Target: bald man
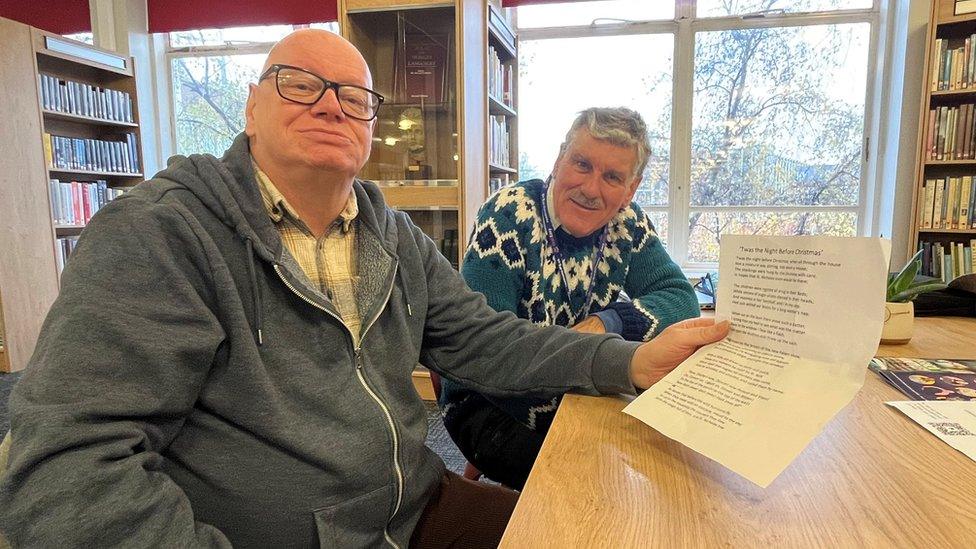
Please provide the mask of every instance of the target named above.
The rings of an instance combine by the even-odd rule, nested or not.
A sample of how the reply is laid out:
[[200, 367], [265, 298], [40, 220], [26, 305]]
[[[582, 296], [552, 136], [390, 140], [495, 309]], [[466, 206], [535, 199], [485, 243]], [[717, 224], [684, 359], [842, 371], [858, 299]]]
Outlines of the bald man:
[[365, 61], [352, 45], [333, 34], [308, 29], [288, 36], [272, 50], [246, 104], [246, 129], [220, 159], [205, 155], [172, 158], [168, 168], [99, 211], [83, 235], [64, 272], [61, 292], [47, 319], [27, 372], [12, 394], [12, 445], [9, 466], [0, 483], [0, 528], [15, 546], [238, 547], [495, 546], [518, 496], [505, 488], [469, 482], [445, 471], [442, 461], [426, 447], [427, 413], [411, 385], [411, 372], [419, 360], [450, 380], [499, 396], [569, 391], [630, 393], [659, 379], [698, 346], [723, 337], [727, 327], [708, 324], [680, 325], [642, 346], [608, 335], [579, 335], [559, 327], [540, 328], [489, 308], [483, 297], [470, 291], [429, 239], [403, 214], [387, 208], [376, 185], [355, 179], [369, 155], [375, 117], [381, 104]]

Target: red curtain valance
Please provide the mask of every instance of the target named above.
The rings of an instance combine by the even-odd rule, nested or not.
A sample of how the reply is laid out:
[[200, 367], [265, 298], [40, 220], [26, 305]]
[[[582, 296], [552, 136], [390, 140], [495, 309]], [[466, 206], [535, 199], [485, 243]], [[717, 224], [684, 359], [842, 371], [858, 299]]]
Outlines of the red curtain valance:
[[148, 30], [153, 33], [182, 31], [209, 28], [220, 28], [285, 24], [289, 25], [336, 21], [338, 17], [337, 0], [278, 0], [274, 1], [262, 0], [147, 0], [148, 14]]
[[0, 16], [51, 32], [58, 34], [72, 34], [86, 32], [91, 32], [91, 21], [88, 0], [47, 0], [43, 2], [35, 0], [5, 0], [0, 3]]

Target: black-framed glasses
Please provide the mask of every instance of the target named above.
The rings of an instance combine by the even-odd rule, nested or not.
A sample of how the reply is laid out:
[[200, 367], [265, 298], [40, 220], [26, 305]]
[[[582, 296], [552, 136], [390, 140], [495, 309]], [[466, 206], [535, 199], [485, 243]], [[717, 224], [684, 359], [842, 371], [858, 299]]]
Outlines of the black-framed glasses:
[[273, 64], [259, 77], [259, 82], [273, 75], [275, 76], [276, 89], [279, 95], [286, 100], [305, 105], [314, 105], [330, 88], [335, 92], [339, 105], [343, 113], [350, 117], [358, 120], [369, 121], [375, 118], [384, 99], [382, 95], [367, 88], [351, 84], [345, 84], [334, 82], [301, 68], [282, 64]]

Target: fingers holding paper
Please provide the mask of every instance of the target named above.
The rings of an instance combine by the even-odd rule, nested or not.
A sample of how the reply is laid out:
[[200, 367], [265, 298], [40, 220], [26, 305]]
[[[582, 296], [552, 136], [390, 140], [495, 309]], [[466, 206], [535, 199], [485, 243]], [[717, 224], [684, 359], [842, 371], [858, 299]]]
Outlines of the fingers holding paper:
[[712, 318], [694, 318], [672, 325], [656, 337], [638, 348], [631, 361], [631, 381], [637, 388], [646, 389], [662, 378], [701, 347], [721, 340], [728, 334], [729, 324], [727, 320], [717, 322]]

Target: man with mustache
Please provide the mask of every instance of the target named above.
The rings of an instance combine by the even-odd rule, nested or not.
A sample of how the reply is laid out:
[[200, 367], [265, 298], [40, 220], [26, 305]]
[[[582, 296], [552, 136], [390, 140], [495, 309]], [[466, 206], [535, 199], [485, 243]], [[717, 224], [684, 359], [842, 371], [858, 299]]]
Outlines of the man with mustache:
[[427, 413], [410, 380], [418, 361], [444, 376], [496, 396], [581, 390], [596, 393], [631, 393], [658, 380], [699, 346], [723, 338], [729, 326], [705, 322], [681, 326], [642, 346], [611, 335], [582, 335], [557, 327], [544, 328], [490, 309], [405, 214], [388, 208], [377, 185], [356, 178], [369, 156], [376, 116], [382, 102], [365, 61], [352, 44], [332, 33], [307, 28], [287, 36], [272, 49], [258, 80], [250, 85], [245, 128], [220, 160], [207, 154], [173, 158], [166, 169], [97, 212], [64, 270], [61, 292], [48, 317], [29, 366], [11, 396], [11, 449], [8, 469], [0, 479], [0, 528], [14, 547], [495, 547], [518, 498], [510, 489], [460, 479], [426, 445]]
[[[548, 181], [530, 180], [501, 190], [482, 207], [462, 268], [462, 274], [471, 288], [484, 294], [494, 310], [509, 311], [540, 326], [561, 325], [586, 333], [615, 333], [630, 341], [650, 341], [670, 325], [699, 315], [698, 301], [685, 276], [667, 254], [646, 214], [632, 201], [650, 154], [646, 125], [638, 113], [625, 108], [590, 108], [580, 113], [567, 134]], [[558, 406], [560, 397], [497, 397], [445, 380], [440, 396], [446, 427], [466, 458], [489, 478], [515, 489], [522, 489]], [[622, 291], [631, 299], [619, 300]]]

